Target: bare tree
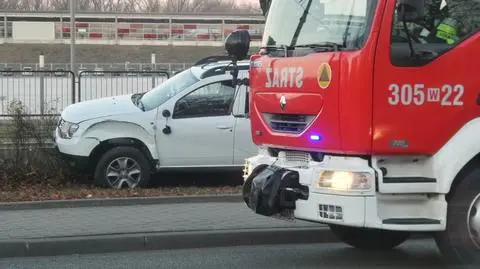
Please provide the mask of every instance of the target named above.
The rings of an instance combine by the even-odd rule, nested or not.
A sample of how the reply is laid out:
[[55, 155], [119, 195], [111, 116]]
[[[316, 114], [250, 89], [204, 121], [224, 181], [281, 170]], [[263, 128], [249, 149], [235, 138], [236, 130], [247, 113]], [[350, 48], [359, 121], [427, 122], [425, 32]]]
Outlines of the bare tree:
[[[77, 11], [118, 12], [139, 12], [143, 13], [158, 12], [180, 13], [191, 12], [195, 13], [200, 12], [245, 12], [260, 13], [260, 8], [249, 4], [242, 4], [240, 5], [233, 0], [75, 0]], [[70, 0], [0, 0], [0, 9], [9, 10], [47, 11], [65, 11], [69, 10], [69, 6]]]
[[172, 12], [177, 13], [188, 12], [190, 0], [166, 0], [164, 6], [163, 10], [167, 12]]
[[191, 11], [194, 12], [230, 12], [234, 10], [238, 7], [233, 0], [193, 0], [191, 3]]
[[47, 8], [46, 3], [47, 5], [46, 1], [42, 0], [19, 0], [17, 4], [17, 9], [29, 11], [39, 11], [46, 10]]
[[138, 0], [125, 0], [124, 2], [124, 6], [123, 11], [126, 12], [136, 12], [137, 10], [137, 6]]
[[69, 9], [69, 1], [67, 0], [49, 0], [48, 5], [48, 9], [50, 10], [61, 11], [65, 11]]
[[20, 2], [17, 0], [0, 0], [0, 9], [9, 10], [16, 10], [20, 9]]
[[235, 2], [234, 0], [164, 0], [163, 10], [167, 12], [181, 13], [188, 12], [231, 12], [235, 10], [238, 10], [239, 6]]
[[158, 12], [162, 11], [162, 6], [160, 0], [139, 0], [138, 3], [138, 11], [147, 13], [154, 12]]

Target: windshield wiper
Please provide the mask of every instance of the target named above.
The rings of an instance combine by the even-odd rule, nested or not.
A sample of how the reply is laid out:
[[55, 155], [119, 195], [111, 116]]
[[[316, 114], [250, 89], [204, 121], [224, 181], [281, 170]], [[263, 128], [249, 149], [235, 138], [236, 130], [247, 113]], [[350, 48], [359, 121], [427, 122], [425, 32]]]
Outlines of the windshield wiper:
[[288, 51], [288, 47], [284, 45], [269, 45], [267, 46], [260, 47], [260, 50], [264, 49], [268, 52], [274, 51], [278, 51], [280, 50], [284, 51], [286, 57]]
[[316, 51], [323, 51], [328, 50], [339, 51], [340, 48], [344, 48], [344, 46], [340, 44], [332, 42], [320, 42], [322, 43], [317, 43], [307, 44], [297, 45], [292, 48], [310, 48], [315, 50]]
[[299, 20], [296, 30], [292, 38], [292, 40], [290, 44], [290, 47], [294, 47], [296, 44], [301, 31], [306, 21], [307, 16], [312, 3], [312, 0], [309, 0], [305, 8], [304, 9], [303, 13]]

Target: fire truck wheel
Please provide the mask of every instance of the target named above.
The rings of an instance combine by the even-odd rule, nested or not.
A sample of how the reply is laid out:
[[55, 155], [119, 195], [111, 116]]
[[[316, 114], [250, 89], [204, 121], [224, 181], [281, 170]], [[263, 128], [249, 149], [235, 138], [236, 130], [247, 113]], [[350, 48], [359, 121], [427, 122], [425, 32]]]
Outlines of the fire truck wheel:
[[356, 248], [367, 250], [385, 250], [392, 249], [402, 244], [410, 237], [410, 233], [406, 232], [389, 231], [374, 229], [370, 229], [351, 227], [334, 225], [330, 225], [330, 228], [333, 234], [341, 241], [347, 244]]
[[435, 239], [439, 249], [443, 255], [447, 262], [455, 264], [480, 264], [480, 168], [476, 168], [466, 175], [465, 177], [452, 192], [448, 202], [446, 230], [435, 235]]

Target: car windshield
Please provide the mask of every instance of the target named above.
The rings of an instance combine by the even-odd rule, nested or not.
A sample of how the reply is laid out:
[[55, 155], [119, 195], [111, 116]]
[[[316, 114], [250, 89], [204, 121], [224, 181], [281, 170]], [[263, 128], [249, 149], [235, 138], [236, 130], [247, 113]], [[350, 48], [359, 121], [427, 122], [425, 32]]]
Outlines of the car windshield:
[[377, 0], [273, 0], [268, 14], [262, 43], [264, 47], [273, 46], [277, 47], [281, 46], [290, 47], [314, 45], [334, 45], [335, 48], [346, 50], [359, 49], [364, 43], [368, 36]]
[[199, 81], [193, 74], [190, 69], [189, 69], [177, 74], [169, 79], [163, 83], [157, 86], [142, 96], [138, 103], [142, 110], [147, 111], [152, 110], [156, 108], [161, 105], [180, 92], [190, 86]]

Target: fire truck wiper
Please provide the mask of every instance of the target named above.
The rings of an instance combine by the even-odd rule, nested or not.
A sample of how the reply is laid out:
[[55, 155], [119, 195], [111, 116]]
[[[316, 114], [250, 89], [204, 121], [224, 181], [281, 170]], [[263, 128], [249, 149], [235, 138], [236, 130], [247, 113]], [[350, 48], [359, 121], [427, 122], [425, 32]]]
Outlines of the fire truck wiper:
[[287, 46], [283, 45], [268, 45], [270, 46], [266, 46], [260, 47], [260, 50], [264, 50], [268, 52], [274, 51], [278, 51], [280, 50], [284, 51], [285, 56], [286, 58], [287, 54], [289, 48]]
[[317, 43], [307, 44], [297, 45], [293, 47], [296, 48], [310, 48], [316, 51], [324, 51], [328, 50], [328, 51], [332, 50], [335, 51], [339, 51], [340, 48], [344, 48], [344, 46], [343, 45], [332, 42], [320, 42], [322, 43]]

